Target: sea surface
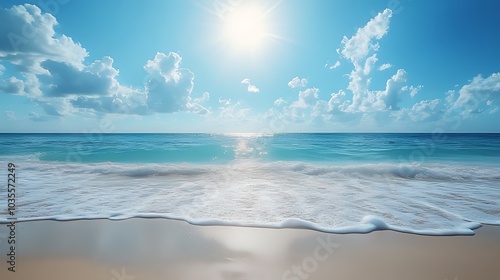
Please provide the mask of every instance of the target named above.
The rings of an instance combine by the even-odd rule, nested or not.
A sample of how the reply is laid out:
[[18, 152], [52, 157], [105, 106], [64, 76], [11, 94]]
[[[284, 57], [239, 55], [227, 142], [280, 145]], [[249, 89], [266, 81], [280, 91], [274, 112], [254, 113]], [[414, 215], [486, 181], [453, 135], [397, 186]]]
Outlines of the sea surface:
[[0, 134], [0, 194], [0, 222], [6, 222], [8, 217], [7, 192], [8, 164], [15, 163], [16, 185], [16, 203], [15, 216], [19, 221], [46, 219], [62, 220], [99, 218], [120, 219], [135, 217], [161, 217], [185, 220], [191, 224], [307, 228], [330, 232], [347, 233], [389, 229], [418, 234], [443, 235], [467, 235], [482, 224], [500, 225], [500, 134], [279, 134], [271, 135], [249, 134], [97, 134]]

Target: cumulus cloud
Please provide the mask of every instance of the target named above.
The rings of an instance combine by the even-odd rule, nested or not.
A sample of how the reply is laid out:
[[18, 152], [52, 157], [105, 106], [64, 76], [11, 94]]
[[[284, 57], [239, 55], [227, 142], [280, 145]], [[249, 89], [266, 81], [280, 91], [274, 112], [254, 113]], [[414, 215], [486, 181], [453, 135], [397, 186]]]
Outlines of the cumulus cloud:
[[435, 99], [433, 100], [424, 100], [414, 104], [412, 108], [409, 112], [410, 118], [414, 121], [436, 121], [442, 118], [444, 112], [444, 108], [443, 108], [440, 99]]
[[242, 84], [246, 84], [247, 86], [247, 91], [251, 93], [256, 93], [260, 92], [260, 89], [254, 85], [252, 83], [251, 85], [250, 79], [247, 78], [241, 81]]
[[[409, 92], [412, 97], [421, 89], [421, 86], [417, 87], [406, 85], [407, 79], [407, 72], [403, 69], [398, 69], [394, 75], [386, 81], [386, 85], [384, 90], [372, 90], [370, 87], [372, 80], [371, 74], [378, 61], [377, 52], [380, 48], [379, 41], [388, 33], [392, 14], [391, 9], [387, 9], [373, 17], [364, 27], [358, 29], [356, 33], [350, 38], [344, 36], [342, 42], [343, 48], [336, 51], [343, 57], [349, 60], [352, 64], [354, 68], [348, 76], [350, 80], [347, 88], [352, 94], [352, 100], [346, 100], [341, 104], [336, 106], [342, 111], [351, 113], [362, 112], [370, 112], [388, 110], [400, 110], [399, 104], [403, 92]], [[377, 69], [386, 70], [392, 66], [389, 64], [384, 64]], [[336, 104], [341, 102], [336, 97]]]
[[249, 114], [250, 110], [250, 108], [240, 108], [240, 102], [232, 103], [231, 100], [219, 100], [219, 103], [223, 105], [219, 108], [220, 112], [219, 114], [219, 118], [224, 119], [234, 120], [235, 119], [241, 120], [246, 118]]
[[27, 73], [23, 73], [20, 78], [12, 76], [10, 79], [0, 80], [0, 92], [8, 93], [13, 94], [24, 95], [30, 98], [36, 98], [41, 96], [42, 92], [40, 88], [41, 84], [38, 78], [35, 74]]
[[194, 75], [189, 69], [179, 68], [182, 58], [176, 53], [171, 52], [167, 55], [158, 52], [153, 60], [149, 60], [144, 68], [151, 77], [146, 84], [147, 103], [150, 110], [157, 112], [168, 113], [186, 110], [190, 99], [190, 95], [194, 86]]
[[351, 60], [353, 64], [358, 64], [368, 56], [369, 52], [373, 50], [376, 51], [380, 48], [377, 40], [379, 40], [386, 35], [389, 29], [389, 23], [392, 16], [392, 12], [390, 9], [386, 9], [381, 13], [380, 13], [372, 19], [363, 27], [358, 29], [355, 35], [351, 38], [343, 37], [342, 42], [344, 46], [343, 50], [340, 53], [346, 58]]
[[331, 96], [330, 100], [328, 102], [328, 111], [332, 111], [337, 105], [338, 104], [342, 102], [346, 95], [345, 91], [341, 90], [337, 93], [332, 93]]
[[301, 108], [306, 108], [314, 104], [318, 98], [319, 89], [317, 88], [309, 88], [307, 89], [299, 92], [298, 98], [299, 99], [291, 104], [292, 107]]
[[[354, 67], [352, 71], [349, 75], [350, 81], [348, 88], [353, 94], [352, 100], [345, 110], [349, 112], [364, 112], [385, 109], [381, 104], [393, 98], [393, 94], [394, 89], [386, 89], [385, 92], [374, 92], [369, 90], [369, 86], [371, 82], [370, 74], [378, 59], [376, 53], [371, 54], [371, 52], [376, 52], [379, 48], [378, 40], [382, 39], [388, 32], [390, 20], [392, 16], [392, 11], [387, 9], [377, 15], [372, 19], [363, 27], [358, 29], [355, 35], [350, 38], [344, 36], [342, 43], [344, 46], [342, 50], [338, 52], [345, 58], [351, 61]], [[394, 77], [387, 81], [387, 86], [392, 85]], [[381, 97], [386, 100], [380, 100]]]
[[[154, 60], [148, 60], [143, 69], [149, 74], [143, 90], [120, 85], [116, 78], [119, 71], [112, 67], [113, 59], [106, 57], [100, 61], [99, 60], [85, 67], [83, 71], [69, 70], [65, 75], [75, 76], [70, 83], [57, 80], [57, 90], [48, 91], [51, 96], [77, 96], [69, 101], [74, 108], [90, 110], [97, 112], [107, 113], [143, 115], [157, 113], [170, 113], [182, 111], [188, 111], [203, 115], [210, 111], [198, 103], [208, 100], [209, 96], [207, 91], [201, 97], [192, 101], [191, 96], [194, 85], [194, 74], [188, 69], [180, 68], [182, 58], [177, 54], [172, 52], [168, 54], [156, 53]], [[81, 84], [92, 80], [94, 81], [93, 85], [86, 86]], [[56, 65], [63, 68], [64, 66]]]
[[[282, 111], [284, 116], [296, 122], [309, 121], [329, 121], [337, 119], [347, 122], [363, 121], [367, 119], [376, 120], [386, 117], [401, 109], [400, 105], [404, 95], [415, 96], [422, 87], [407, 85], [407, 72], [403, 69], [399, 69], [385, 82], [385, 88], [378, 90], [370, 89], [372, 79], [371, 75], [374, 69], [386, 70], [393, 66], [385, 63], [377, 69], [379, 41], [388, 33], [392, 11], [387, 9], [377, 15], [361, 28], [350, 38], [344, 36], [342, 41], [343, 47], [336, 52], [343, 58], [348, 60], [353, 66], [353, 70], [348, 75], [350, 80], [346, 91], [342, 90], [331, 94], [328, 100], [319, 100], [319, 88], [310, 88], [300, 91], [297, 99], [284, 107], [284, 100], [277, 99], [274, 103], [274, 108]], [[422, 103], [414, 108], [413, 118], [417, 119], [417, 112], [420, 119], [432, 119], [430, 115], [422, 116], [425, 108], [432, 109], [433, 103]], [[292, 88], [306, 85], [296, 76], [288, 85]], [[339, 66], [340, 62], [334, 64], [335, 68]], [[410, 114], [405, 111], [407, 118]]]
[[308, 88], [298, 93], [297, 99], [287, 106], [283, 106], [286, 101], [281, 98], [275, 101], [274, 103], [276, 107], [282, 106], [283, 116], [291, 119], [296, 122], [301, 122], [306, 120], [308, 116], [311, 116], [314, 108], [318, 102], [319, 94], [319, 88]]
[[[20, 74], [15, 77], [0, 79], [0, 91], [8, 93], [25, 95], [44, 109], [48, 115], [61, 116], [73, 113], [84, 112], [126, 114], [139, 114], [168, 113], [187, 111], [205, 115], [210, 111], [199, 104], [209, 99], [209, 93], [204, 93], [202, 97], [192, 100], [191, 95], [194, 85], [194, 75], [189, 69], [181, 68], [182, 58], [176, 53], [157, 53], [153, 60], [148, 60], [144, 68], [148, 78], [142, 88], [134, 88], [120, 84], [117, 79], [119, 72], [113, 65], [113, 59], [106, 56], [87, 65], [84, 61], [88, 55], [87, 50], [64, 34], [59, 35], [54, 31], [57, 21], [53, 15], [43, 12], [35, 5], [26, 4], [13, 7], [9, 9], [0, 8], [0, 17], [3, 23], [0, 31], [0, 55], [0, 59], [13, 65]], [[4, 72], [5, 67], [1, 64], [0, 72]], [[31, 116], [31, 119], [41, 119], [42, 117]]]
[[288, 103], [287, 102], [287, 101], [280, 97], [280, 98], [274, 101], [274, 105], [277, 106], [281, 106]]
[[400, 100], [400, 95], [404, 86], [406, 82], [406, 78], [407, 74], [405, 70], [399, 69], [396, 74], [391, 77], [386, 83], [386, 89], [383, 91], [378, 93], [377, 96], [379, 97], [378, 100], [382, 100], [385, 104], [385, 108], [393, 110], [399, 110], [398, 104]]
[[302, 88], [306, 86], [307, 86], [308, 80], [304, 78], [294, 77], [288, 84], [289, 87], [292, 88]]
[[49, 61], [43, 62], [42, 66], [50, 72], [50, 78], [44, 78], [49, 86], [45, 93], [50, 96], [61, 97], [70, 95], [87, 96], [106, 96], [110, 95], [117, 90], [119, 84], [116, 79], [119, 71], [113, 67], [113, 59], [105, 56], [102, 60], [98, 60], [80, 70], [64, 63]]
[[0, 91], [2, 91], [6, 93], [19, 94], [25, 93], [24, 92], [24, 82], [16, 77], [12, 77], [8, 79], [3, 81], [0, 81]]
[[[406, 108], [393, 115], [400, 119], [408, 119], [414, 122], [419, 122], [438, 121], [446, 117], [454, 117], [459, 116], [465, 119], [484, 112], [491, 114], [498, 112], [498, 107], [492, 106], [496, 99], [500, 98], [500, 73], [495, 73], [486, 78], [478, 75], [467, 84], [461, 87], [459, 91], [452, 90], [448, 91], [443, 99], [424, 100], [414, 104], [410, 109]], [[403, 89], [413, 95], [422, 87], [407, 87]]]
[[41, 63], [48, 60], [67, 64], [79, 69], [83, 69], [83, 62], [88, 53], [79, 43], [75, 43], [72, 38], [65, 35], [57, 35], [53, 28], [58, 24], [55, 17], [48, 13], [44, 13], [35, 5], [26, 4], [24, 5], [14, 6], [10, 9], [0, 8], [0, 17], [3, 23], [0, 29], [0, 38], [4, 38], [0, 43], [0, 58], [16, 65], [19, 71], [38, 74], [49, 74], [49, 71], [41, 66]]
[[418, 86], [405, 86], [401, 89], [404, 91], [408, 91], [410, 96], [413, 98], [423, 87], [424, 86], [420, 85]]
[[392, 67], [392, 65], [388, 63], [385, 63], [381, 65], [378, 69], [379, 71], [383, 71], [388, 69]]
[[452, 101], [453, 96], [449, 99], [452, 103], [449, 112], [457, 112], [465, 118], [467, 118], [475, 114], [481, 113], [483, 110], [483, 106], [487, 105], [487, 102], [496, 99], [500, 98], [500, 73], [493, 73], [490, 77], [484, 78], [480, 75], [478, 75], [460, 89], [458, 98], [454, 101]]
[[69, 99], [71, 105], [75, 108], [87, 110], [102, 113], [125, 114], [129, 114], [144, 115], [154, 113], [147, 106], [147, 96], [145, 92], [124, 87], [122, 87], [117, 92], [110, 96], [90, 97], [80, 96], [73, 99]]

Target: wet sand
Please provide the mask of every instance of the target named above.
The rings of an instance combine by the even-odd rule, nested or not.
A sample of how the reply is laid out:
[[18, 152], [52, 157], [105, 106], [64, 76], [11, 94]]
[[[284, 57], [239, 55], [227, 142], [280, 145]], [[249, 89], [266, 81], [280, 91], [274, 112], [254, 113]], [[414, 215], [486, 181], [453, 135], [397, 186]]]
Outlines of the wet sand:
[[32, 279], [69, 280], [84, 279], [111, 280], [182, 279], [190, 280], [217, 279], [263, 280], [268, 279], [338, 279], [431, 280], [500, 279], [500, 227], [487, 226], [477, 229], [475, 236], [424, 236], [385, 231], [379, 231], [367, 234], [332, 234], [300, 229], [273, 229], [220, 226], [194, 226], [181, 221], [162, 219], [132, 219], [119, 221], [102, 220], [52, 221], [31, 221], [16, 224], [16, 272], [9, 271], [7, 261], [9, 228], [4, 224], [0, 224], [0, 280]]

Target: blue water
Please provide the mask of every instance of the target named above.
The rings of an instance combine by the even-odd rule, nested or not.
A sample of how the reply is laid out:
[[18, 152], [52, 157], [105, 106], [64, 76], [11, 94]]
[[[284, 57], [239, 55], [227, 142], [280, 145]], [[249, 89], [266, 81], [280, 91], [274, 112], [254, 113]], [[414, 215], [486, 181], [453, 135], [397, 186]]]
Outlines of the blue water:
[[[302, 227], [334, 232], [367, 232], [378, 229], [391, 229], [405, 232], [425, 234], [473, 234], [472, 230], [482, 224], [500, 224], [500, 134], [283, 134], [269, 135], [247, 134], [0, 134], [0, 166], [6, 166], [10, 161], [16, 165], [16, 193], [17, 203], [16, 215], [21, 220], [46, 218], [63, 219], [105, 217], [110, 218], [157, 216], [180, 219], [197, 224], [221, 224], [278, 227]], [[6, 203], [0, 202], [0, 223], [7, 215]], [[7, 178], [7, 168], [1, 168], [0, 178]]]
[[198, 163], [224, 163], [243, 158], [252, 158], [267, 161], [294, 161], [331, 163], [390, 162], [425, 162], [470, 161], [480, 164], [500, 164], [500, 134], [279, 134], [271, 136], [262, 136], [251, 134], [217, 135], [205, 134], [0, 134], [0, 156], [38, 154], [40, 160], [50, 161], [92, 163], [103, 162], [132, 163], [177, 163], [181, 162]]

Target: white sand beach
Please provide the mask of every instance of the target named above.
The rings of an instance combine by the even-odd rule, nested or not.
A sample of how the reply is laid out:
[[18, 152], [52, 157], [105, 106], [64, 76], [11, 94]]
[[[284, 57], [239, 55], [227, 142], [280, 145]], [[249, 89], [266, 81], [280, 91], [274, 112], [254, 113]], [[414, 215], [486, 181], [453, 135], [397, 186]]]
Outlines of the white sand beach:
[[207, 279], [330, 279], [379, 279], [432, 280], [498, 279], [500, 272], [500, 227], [486, 226], [476, 230], [476, 236], [427, 236], [399, 233], [391, 231], [378, 231], [367, 234], [332, 234], [300, 229], [274, 229], [221, 226], [195, 226], [184, 222], [165, 219], [132, 219], [119, 221], [102, 220], [52, 221], [35, 221], [16, 223], [16, 272], [9, 271], [6, 260], [8, 228], [3, 224], [0, 230], [2, 255], [1, 260], [0, 278], [9, 280], [28, 279], [74, 280], [81, 279], [125, 280], [160, 279], [192, 280]]

